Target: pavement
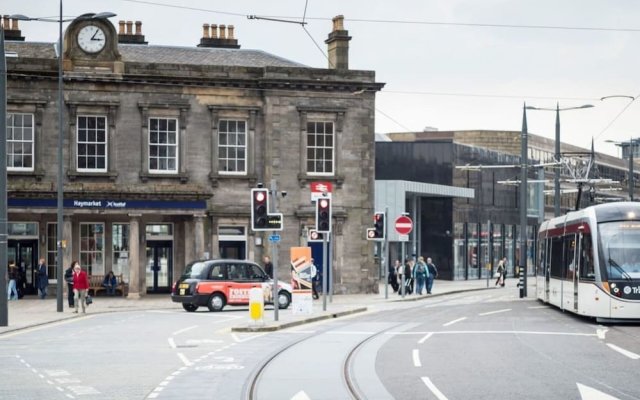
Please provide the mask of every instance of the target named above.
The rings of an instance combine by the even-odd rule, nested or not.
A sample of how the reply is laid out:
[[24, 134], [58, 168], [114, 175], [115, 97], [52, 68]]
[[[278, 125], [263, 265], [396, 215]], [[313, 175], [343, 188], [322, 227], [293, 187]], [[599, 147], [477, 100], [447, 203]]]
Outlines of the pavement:
[[[366, 311], [370, 308], [397, 302], [426, 301], [431, 298], [454, 293], [492, 289], [496, 290], [491, 281], [488, 288], [486, 280], [453, 281], [435, 280], [432, 294], [419, 296], [415, 295], [406, 295], [403, 299], [388, 286], [388, 295], [385, 299], [385, 285], [381, 283], [379, 294], [334, 295], [331, 300], [327, 296], [326, 311], [323, 311], [323, 298], [313, 301], [313, 311], [309, 314], [294, 314], [291, 309], [279, 310], [279, 321], [274, 321], [273, 309], [269, 306], [266, 307], [262, 324], [256, 324], [251, 321], [247, 311], [247, 320], [242, 320], [239, 326], [232, 327], [232, 331], [274, 331], [321, 320], [339, 317]], [[63, 300], [63, 311], [58, 312], [56, 299], [54, 294], [43, 300], [39, 299], [36, 295], [26, 296], [22, 299], [8, 302], [8, 326], [0, 326], [0, 338], [7, 333], [28, 329], [82, 317], [82, 313], [76, 314], [67, 305], [66, 293]], [[137, 299], [100, 296], [94, 298], [94, 303], [87, 307], [87, 314], [95, 314], [152, 310], [182, 310], [181, 304], [172, 302], [169, 294], [157, 295], [145, 295]], [[517, 279], [507, 279], [507, 287], [515, 287]], [[535, 297], [535, 289], [528, 288], [528, 297]], [[530, 277], [529, 285], [534, 282], [534, 277]], [[224, 310], [236, 307], [228, 306]]]

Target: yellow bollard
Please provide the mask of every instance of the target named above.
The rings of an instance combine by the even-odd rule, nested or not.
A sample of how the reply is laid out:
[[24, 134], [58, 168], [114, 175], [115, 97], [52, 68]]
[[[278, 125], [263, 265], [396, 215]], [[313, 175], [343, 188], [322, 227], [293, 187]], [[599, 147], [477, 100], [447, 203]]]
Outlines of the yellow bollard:
[[249, 290], [249, 309], [250, 317], [254, 325], [263, 325], [264, 323], [263, 319], [264, 311], [264, 292], [262, 288], [253, 288]]

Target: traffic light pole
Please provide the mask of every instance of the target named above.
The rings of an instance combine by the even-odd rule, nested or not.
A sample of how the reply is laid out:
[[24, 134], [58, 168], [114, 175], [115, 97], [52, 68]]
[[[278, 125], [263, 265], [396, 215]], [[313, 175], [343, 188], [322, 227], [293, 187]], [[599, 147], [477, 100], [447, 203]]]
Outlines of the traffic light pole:
[[327, 307], [327, 280], [328, 282], [327, 275], [327, 238], [328, 234], [326, 232], [323, 236], [323, 246], [322, 250], [323, 254], [322, 269], [322, 286], [323, 294], [322, 292], [323, 298], [323, 311], [326, 311]]
[[388, 224], [386, 223], [388, 214], [388, 207], [386, 205], [384, 215], [385, 213], [385, 237], [382, 243], [383, 249], [381, 249], [381, 255], [383, 255], [383, 259], [382, 261], [384, 270], [383, 275], [385, 282], [385, 299], [388, 299], [389, 272], [390, 265], [388, 257], [389, 257], [388, 232]]
[[[272, 275], [273, 273], [273, 280], [272, 295], [274, 307], [274, 321], [279, 321], [278, 282], [278, 267], [279, 263], [278, 256], [278, 242], [274, 240], [271, 244], [271, 248], [273, 268]], [[271, 205], [273, 213], [277, 212], [277, 185], [275, 179], [271, 179], [270, 192], [272, 198]], [[271, 235], [276, 235], [278, 231], [273, 230]]]

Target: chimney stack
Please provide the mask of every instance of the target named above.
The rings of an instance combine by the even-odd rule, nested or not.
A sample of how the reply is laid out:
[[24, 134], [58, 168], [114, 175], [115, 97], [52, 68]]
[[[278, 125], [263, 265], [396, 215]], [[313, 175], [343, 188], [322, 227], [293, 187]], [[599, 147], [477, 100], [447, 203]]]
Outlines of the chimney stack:
[[2, 24], [4, 35], [4, 40], [19, 41], [25, 41], [25, 37], [21, 36], [21, 31], [19, 30], [18, 23], [19, 20], [15, 19], [10, 19], [8, 15], [4, 15], [3, 18], [0, 18], [0, 23]]
[[240, 47], [237, 40], [234, 36], [234, 26], [232, 25], [203, 24], [203, 35], [197, 47], [218, 48], [226, 48], [239, 49]]
[[349, 46], [349, 42], [352, 38], [348, 35], [348, 31], [344, 29], [344, 15], [339, 15], [333, 18], [333, 31], [328, 35], [328, 39], [324, 41], [328, 46], [328, 56], [329, 64], [328, 68], [331, 69], [348, 70]]
[[118, 43], [129, 44], [141, 44], [145, 45], [149, 43], [145, 41], [145, 37], [142, 33], [142, 21], [135, 21], [135, 33], [133, 29], [134, 23], [133, 21], [129, 21], [119, 20], [118, 39]]

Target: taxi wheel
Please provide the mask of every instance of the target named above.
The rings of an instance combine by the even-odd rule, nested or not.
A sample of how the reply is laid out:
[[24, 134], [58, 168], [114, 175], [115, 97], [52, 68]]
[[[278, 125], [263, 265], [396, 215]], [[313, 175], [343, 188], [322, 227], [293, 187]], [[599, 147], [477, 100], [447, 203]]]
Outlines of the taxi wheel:
[[224, 308], [225, 304], [225, 301], [224, 296], [218, 293], [214, 293], [209, 299], [207, 306], [210, 311], [220, 311]]
[[279, 309], [284, 309], [288, 308], [291, 302], [291, 297], [288, 293], [284, 291], [280, 291], [278, 295], [278, 301]]
[[182, 303], [183, 308], [188, 312], [195, 312], [198, 308], [198, 306], [197, 305], [184, 303], [183, 305]]

